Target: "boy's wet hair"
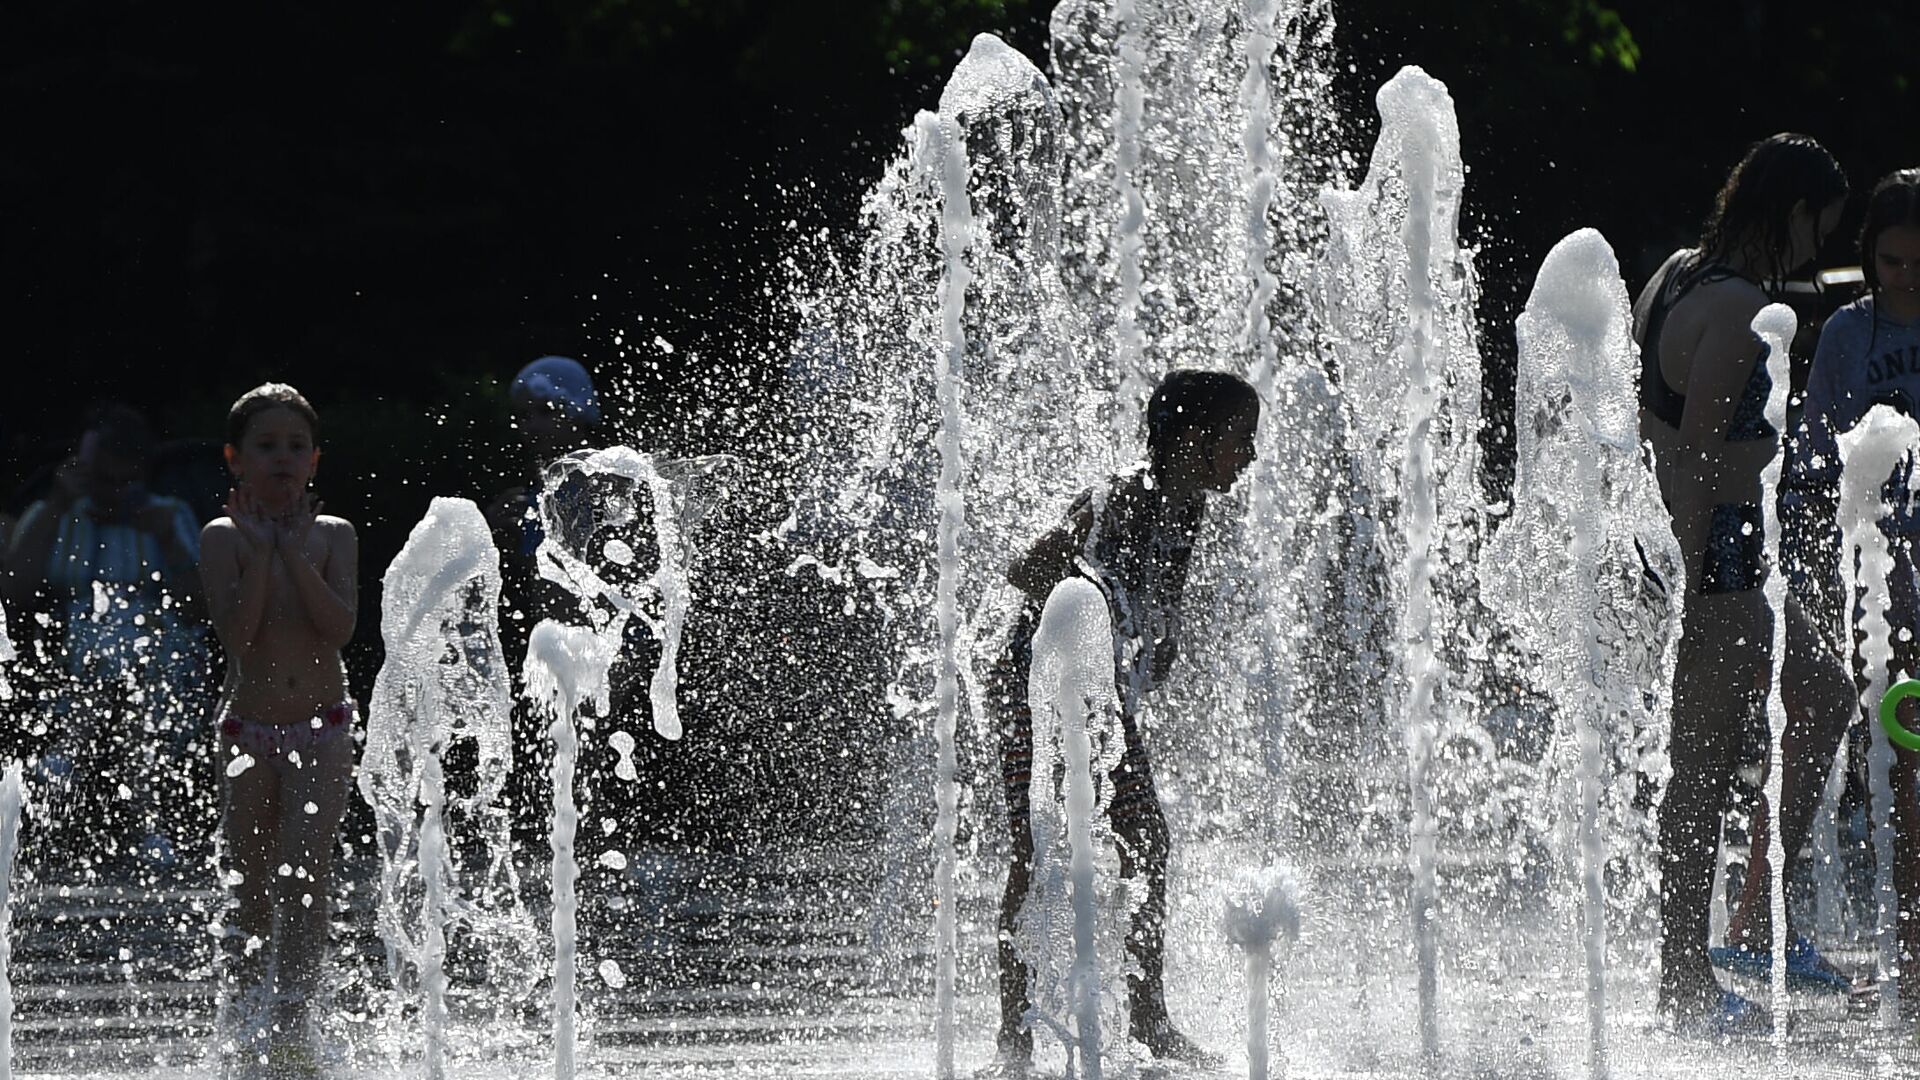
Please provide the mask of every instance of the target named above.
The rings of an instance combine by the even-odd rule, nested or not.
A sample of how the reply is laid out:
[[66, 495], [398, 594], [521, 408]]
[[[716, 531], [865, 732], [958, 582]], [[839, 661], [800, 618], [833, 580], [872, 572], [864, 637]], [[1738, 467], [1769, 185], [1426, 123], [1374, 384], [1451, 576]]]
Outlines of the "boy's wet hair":
[[1703, 259], [1720, 259], [1739, 251], [1767, 270], [1770, 280], [1781, 281], [1793, 267], [1783, 265], [1791, 248], [1789, 224], [1794, 205], [1803, 202], [1810, 213], [1816, 214], [1848, 194], [1849, 186], [1840, 164], [1817, 140], [1800, 133], [1780, 133], [1755, 143], [1729, 173], [1704, 224], [1699, 249]]
[[1864, 281], [1877, 300], [1880, 287], [1876, 264], [1879, 236], [1887, 229], [1900, 226], [1920, 227], [1920, 168], [1908, 168], [1888, 174], [1875, 185], [1866, 208], [1859, 245]]
[[289, 385], [281, 383], [266, 383], [243, 394], [230, 408], [227, 425], [227, 443], [237, 447], [243, 440], [247, 426], [255, 416], [274, 408], [287, 408], [305, 420], [313, 438], [317, 443], [319, 426], [317, 412], [299, 391]]
[[89, 412], [83, 432], [93, 437], [99, 450], [120, 458], [132, 460], [146, 460], [150, 455], [154, 442], [151, 426], [139, 411], [124, 403], [108, 402], [96, 406]]
[[1181, 369], [1168, 374], [1155, 390], [1147, 406], [1148, 451], [1155, 460], [1161, 460], [1185, 434], [1195, 431], [1217, 431], [1235, 416], [1251, 411], [1257, 416], [1260, 403], [1257, 392], [1246, 380], [1227, 372]]

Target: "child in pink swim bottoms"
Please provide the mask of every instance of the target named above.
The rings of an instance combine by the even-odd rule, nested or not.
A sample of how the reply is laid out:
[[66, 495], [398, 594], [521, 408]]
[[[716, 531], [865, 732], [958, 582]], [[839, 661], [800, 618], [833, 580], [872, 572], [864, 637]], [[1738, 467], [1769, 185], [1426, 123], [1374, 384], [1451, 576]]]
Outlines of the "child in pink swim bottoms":
[[230, 410], [226, 458], [234, 480], [225, 515], [203, 530], [201, 572], [209, 615], [227, 653], [229, 668], [218, 717], [224, 792], [224, 876], [235, 896], [228, 931], [228, 1055], [296, 1069], [315, 1060], [310, 1005], [320, 977], [331, 904], [332, 861], [354, 769], [353, 718], [340, 651], [352, 637], [356, 617], [357, 537], [350, 522], [324, 514], [308, 489], [319, 458], [315, 410], [296, 390], [270, 383], [244, 394]]
[[305, 723], [283, 724], [251, 720], [230, 714], [222, 715], [219, 725], [224, 744], [239, 750], [233, 761], [242, 755], [251, 759], [252, 764], [276, 770], [299, 769], [328, 744], [349, 737], [358, 712], [351, 701], [334, 705]]

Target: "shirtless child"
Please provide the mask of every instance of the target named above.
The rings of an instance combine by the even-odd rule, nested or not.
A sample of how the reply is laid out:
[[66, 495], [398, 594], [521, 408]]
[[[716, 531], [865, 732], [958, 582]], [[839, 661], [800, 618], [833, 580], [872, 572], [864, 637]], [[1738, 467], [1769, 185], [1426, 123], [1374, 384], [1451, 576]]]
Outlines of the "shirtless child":
[[1143, 879], [1142, 902], [1132, 916], [1125, 948], [1139, 968], [1128, 979], [1130, 1036], [1155, 1056], [1206, 1065], [1213, 1058], [1175, 1028], [1164, 998], [1164, 965], [1170, 832], [1155, 789], [1148, 737], [1138, 716], [1142, 697], [1163, 683], [1177, 655], [1179, 612], [1194, 540], [1211, 494], [1228, 491], [1254, 458], [1260, 401], [1253, 388], [1235, 375], [1183, 369], [1167, 376], [1153, 394], [1147, 412], [1149, 461], [1107, 479], [1102, 499], [1091, 490], [1080, 495], [1061, 522], [1011, 565], [1007, 578], [1027, 599], [991, 677], [989, 694], [1000, 726], [1003, 777], [1011, 831], [1011, 862], [999, 920], [1000, 1024], [997, 1037], [1001, 1071], [1018, 1076], [1032, 1060], [1028, 971], [1014, 944], [1018, 918], [1030, 890], [1034, 853], [1028, 790], [1033, 756], [1033, 725], [1028, 700], [1033, 638], [1045, 602], [1056, 584], [1075, 576], [1092, 579], [1106, 595], [1128, 659], [1116, 671], [1125, 744], [1108, 809], [1124, 877]]
[[356, 616], [357, 537], [351, 523], [324, 514], [307, 489], [319, 460], [316, 413], [290, 385], [266, 383], [242, 396], [230, 409], [225, 456], [235, 481], [224, 516], [203, 529], [201, 571], [209, 614], [229, 660], [217, 719], [224, 790], [223, 834], [226, 877], [234, 892], [234, 919], [228, 930], [232, 1008], [238, 1057], [267, 1060], [293, 1073], [315, 1067], [309, 1008], [320, 973], [327, 933], [333, 853], [351, 787], [355, 706], [349, 699], [341, 651], [353, 634]]

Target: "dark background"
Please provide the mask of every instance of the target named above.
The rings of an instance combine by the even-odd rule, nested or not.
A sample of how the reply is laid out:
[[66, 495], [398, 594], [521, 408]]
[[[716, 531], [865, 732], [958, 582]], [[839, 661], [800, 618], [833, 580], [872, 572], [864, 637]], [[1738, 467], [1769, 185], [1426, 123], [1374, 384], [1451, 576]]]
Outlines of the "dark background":
[[[672, 454], [748, 449], [766, 434], [736, 428], [726, 409], [778, 381], [788, 327], [767, 289], [798, 232], [851, 226], [859, 199], [976, 31], [995, 30], [1044, 64], [1047, 4], [1022, 0], [786, 2], [770, 0], [435, 0], [383, 5], [174, 5], [36, 0], [0, 17], [0, 288], [6, 379], [0, 403], [0, 509], [15, 513], [33, 480], [69, 454], [85, 407], [104, 398], [136, 402], [169, 438], [219, 437], [227, 404], [268, 377], [302, 387], [323, 415], [321, 489], [331, 508], [359, 523], [370, 585], [435, 493], [485, 499], [512, 481], [503, 384], [523, 362], [548, 352], [578, 356], [597, 372], [616, 432]], [[1490, 398], [1511, 383], [1499, 360], [1539, 259], [1568, 230], [1592, 224], [1609, 236], [1635, 290], [1664, 253], [1693, 236], [1717, 183], [1749, 142], [1781, 129], [1806, 130], [1835, 150], [1861, 190], [1885, 170], [1916, 163], [1916, 5], [1752, 2], [1598, 4], [1595, 0], [1431, 0], [1416, 7], [1355, 0], [1337, 8], [1346, 71], [1340, 89], [1361, 162], [1373, 134], [1372, 91], [1404, 63], [1417, 63], [1449, 85], [1459, 109], [1469, 176], [1467, 236], [1481, 247]], [[352, 666], [364, 694], [377, 650], [378, 620], [364, 616]], [[1853, 214], [1825, 261], [1852, 261]]]
[[[525, 360], [553, 351], [580, 357], [602, 375], [618, 422], [673, 450], [717, 449], [742, 437], [690, 406], [751, 392], [778, 373], [784, 326], [761, 287], [796, 227], [845, 226], [916, 108], [927, 106], [973, 32], [992, 29], [1043, 58], [1047, 4], [1010, 0], [775, 3], [768, 0], [568, 0], [390, 5], [376, 16], [338, 5], [204, 6], [81, 2], [16, 5], [0, 38], [0, 292], [6, 311], [7, 396], [0, 406], [0, 498], [68, 452], [81, 409], [108, 396], [140, 403], [168, 436], [217, 436], [227, 402], [268, 376], [295, 382], [316, 402], [328, 426], [322, 488], [365, 529], [369, 567], [381, 567], [432, 492], [483, 495], [503, 485], [502, 382]], [[1747, 142], [1779, 129], [1803, 129], [1828, 143], [1862, 187], [1888, 168], [1919, 162], [1914, 7], [1770, 2], [1601, 6], [1589, 0], [1447, 0], [1407, 12], [1378, 0], [1340, 4], [1340, 43], [1353, 69], [1341, 89], [1365, 149], [1373, 89], [1403, 63], [1418, 63], [1452, 87], [1470, 168], [1468, 234], [1483, 246], [1489, 338], [1501, 335], [1547, 247], [1574, 227], [1596, 225], [1614, 242], [1632, 286], [1693, 230], [1719, 179]], [[656, 335], [676, 345], [660, 376], [618, 377], [635, 356], [661, 360]], [[1850, 227], [1829, 258], [1850, 257]]]

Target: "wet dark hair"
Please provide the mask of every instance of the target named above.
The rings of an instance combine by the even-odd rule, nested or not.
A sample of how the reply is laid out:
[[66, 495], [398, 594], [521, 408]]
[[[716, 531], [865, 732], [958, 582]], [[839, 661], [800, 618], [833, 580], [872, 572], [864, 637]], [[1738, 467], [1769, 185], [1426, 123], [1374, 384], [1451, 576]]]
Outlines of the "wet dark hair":
[[1182, 436], [1195, 431], [1216, 432], [1235, 416], [1250, 411], [1257, 417], [1260, 404], [1258, 394], [1246, 380], [1226, 372], [1183, 369], [1167, 374], [1153, 393], [1147, 407], [1148, 451], [1155, 462], [1163, 460]]
[[1900, 226], [1920, 227], [1920, 168], [1910, 168], [1891, 173], [1881, 179], [1874, 187], [1866, 208], [1859, 244], [1864, 280], [1869, 290], [1875, 297], [1877, 307], [1880, 285], [1876, 268], [1878, 242], [1881, 233], [1890, 228]]
[[308, 401], [292, 386], [280, 383], [266, 383], [243, 394], [230, 408], [227, 424], [227, 443], [237, 447], [243, 440], [247, 426], [255, 416], [274, 408], [290, 409], [305, 420], [314, 439], [318, 440], [319, 426], [317, 413]]
[[1849, 193], [1844, 172], [1831, 154], [1812, 137], [1795, 133], [1779, 133], [1752, 145], [1730, 172], [1704, 224], [1699, 249], [1702, 260], [1723, 259], [1738, 251], [1766, 270], [1771, 281], [1782, 281], [1794, 267], [1783, 265], [1791, 247], [1789, 224], [1794, 205], [1803, 201], [1809, 212], [1816, 214]]
[[151, 426], [139, 411], [124, 403], [110, 402], [97, 405], [89, 411], [83, 433], [94, 435], [100, 450], [119, 458], [144, 460], [149, 457], [154, 441]]

